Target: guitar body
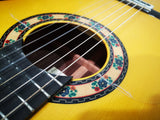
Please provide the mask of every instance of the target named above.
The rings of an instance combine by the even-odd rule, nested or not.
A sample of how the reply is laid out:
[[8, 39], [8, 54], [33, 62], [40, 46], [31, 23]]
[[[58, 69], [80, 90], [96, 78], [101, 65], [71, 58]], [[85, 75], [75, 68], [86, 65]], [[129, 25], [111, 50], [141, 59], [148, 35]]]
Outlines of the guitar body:
[[[98, 120], [96, 119], [105, 120], [115, 120], [119, 119], [128, 120], [134, 120], [138, 119], [147, 120], [160, 120], [160, 80], [159, 76], [160, 60], [160, 31], [160, 21], [156, 18], [145, 13], [140, 11], [132, 18], [114, 32], [118, 39], [124, 44], [121, 46], [125, 47], [125, 51], [127, 54], [127, 69], [123, 79], [117, 88], [107, 94], [97, 98], [93, 100], [89, 100], [84, 102], [69, 103], [69, 102], [64, 103], [52, 101], [43, 106], [31, 119], [34, 120], [50, 120], [54, 119], [61, 120]], [[46, 13], [65, 13], [83, 16], [86, 18], [91, 18], [102, 11], [114, 4], [118, 3], [118, 1], [113, 1], [110, 5], [105, 3], [110, 1], [109, 0], [105, 0], [96, 4], [92, 7], [85, 10], [79, 11], [82, 9], [92, 4], [98, 0], [69, 0], [71, 1], [63, 0], [39, 0], [35, 1], [31, 0], [9, 0], [7, 1], [0, 1], [1, 14], [0, 25], [1, 23], [0, 36], [1, 36], [13, 25], [18, 22], [15, 19], [21, 20], [35, 15]], [[119, 15], [132, 7], [127, 6], [122, 10], [103, 21], [101, 21], [104, 17], [111, 13], [115, 10], [121, 7], [126, 4], [120, 3], [119, 5], [115, 6], [114, 10], [109, 10], [98, 16], [92, 19], [103, 25], [107, 25], [109, 23]], [[133, 8], [128, 14], [126, 14], [121, 18], [117, 20], [113, 23], [107, 26], [110, 31], [114, 30], [117, 26], [138, 10]], [[154, 10], [160, 11], [160, 1], [156, 0], [152, 1], [146, 0], [146, 2], [155, 5]], [[95, 11], [89, 14], [85, 15], [85, 13], [91, 11], [96, 7], [103, 5], [103, 3], [107, 5], [101, 7]], [[30, 33], [37, 28], [43, 26], [40, 24], [33, 27], [30, 32], [25, 34]], [[87, 89], [81, 89], [82, 93], [87, 93]], [[109, 61], [109, 57], [106, 58], [105, 65]], [[80, 81], [84, 79], [75, 79], [72, 81]], [[10, 14], [10, 13], [14, 15], [14, 19]], [[106, 45], [106, 49], [108, 49], [109, 45]], [[72, 96], [68, 99], [72, 100]], [[79, 23], [75, 23], [76, 25], [81, 24]], [[91, 31], [96, 32], [96, 29]], [[99, 70], [101, 70], [105, 67], [103, 67]], [[61, 98], [58, 95], [57, 98]], [[92, 75], [87, 78], [94, 76]]]

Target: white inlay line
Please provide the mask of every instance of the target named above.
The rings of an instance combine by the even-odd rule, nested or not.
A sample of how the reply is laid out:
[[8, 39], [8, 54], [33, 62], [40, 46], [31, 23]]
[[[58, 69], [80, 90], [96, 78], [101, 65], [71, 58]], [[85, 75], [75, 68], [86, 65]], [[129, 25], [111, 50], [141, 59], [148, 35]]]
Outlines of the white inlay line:
[[48, 98], [50, 98], [50, 95], [42, 88], [35, 82], [32, 80], [31, 82], [39, 89], [40, 89], [41, 92]]
[[25, 104], [27, 108], [32, 112], [34, 111], [34, 107], [33, 109], [23, 98], [18, 95], [17, 96], [24, 104], [24, 106]]
[[8, 119], [0, 110], [0, 114], [2, 117], [2, 119], [0, 120], [8, 120]]

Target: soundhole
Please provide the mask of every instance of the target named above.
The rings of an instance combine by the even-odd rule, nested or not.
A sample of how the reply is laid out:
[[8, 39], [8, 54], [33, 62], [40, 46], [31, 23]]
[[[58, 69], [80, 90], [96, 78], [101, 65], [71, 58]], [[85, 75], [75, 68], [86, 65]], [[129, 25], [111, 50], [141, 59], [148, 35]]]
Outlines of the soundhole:
[[[31, 41], [32, 43], [24, 47], [23, 50], [27, 57], [32, 63], [34, 63], [39, 60], [40, 61], [35, 64], [38, 68], [44, 69], [50, 73], [54, 74], [58, 74], [70, 76], [73, 76], [74, 79], [87, 77], [95, 73], [100, 70], [106, 61], [107, 57], [107, 51], [105, 46], [103, 42], [98, 45], [93, 49], [89, 52], [83, 56], [82, 55], [98, 42], [101, 38], [97, 35], [93, 35], [95, 36], [91, 38], [89, 40], [88, 38], [94, 34], [91, 30], [88, 30], [82, 34], [82, 32], [86, 30], [86, 28], [72, 24], [65, 25], [68, 23], [58, 23], [54, 24], [50, 24], [46, 26], [43, 26], [37, 29], [30, 33], [26, 39], [23, 44], [27, 44]], [[33, 51], [36, 51], [30, 55], [27, 55], [29, 53]], [[88, 39], [84, 44], [79, 45], [87, 39]], [[79, 59], [78, 61], [73, 64], [72, 63], [78, 59]], [[77, 27], [76, 29], [72, 30], [73, 31], [70, 30], [74, 28]], [[70, 32], [66, 34], [68, 31], [72, 31]], [[78, 35], [80, 35], [78, 37], [74, 37]], [[32, 42], [33, 41], [37, 41], [36, 42]], [[51, 33], [49, 32], [54, 31]], [[68, 43], [66, 42], [71, 41]], [[81, 56], [82, 56], [80, 59], [79, 58]], [[64, 68], [69, 67], [66, 69]], [[66, 27], [61, 27], [64, 26]], [[46, 56], [45, 58], [43, 57]]]

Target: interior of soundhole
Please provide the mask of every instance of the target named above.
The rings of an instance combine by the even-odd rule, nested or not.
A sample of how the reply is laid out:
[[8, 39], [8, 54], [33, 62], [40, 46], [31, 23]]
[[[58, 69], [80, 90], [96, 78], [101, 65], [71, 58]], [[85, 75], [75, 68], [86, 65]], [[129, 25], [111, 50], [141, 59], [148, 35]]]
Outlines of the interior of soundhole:
[[[32, 41], [35, 41], [36, 38], [37, 40], [31, 44], [23, 48], [24, 53], [27, 54], [36, 49], [52, 41], [51, 43], [43, 47], [37, 51], [26, 57], [33, 63], [40, 59], [51, 52], [54, 51], [54, 52], [46, 57], [35, 65], [40, 68], [44, 69], [56, 61], [58, 61], [57, 62], [46, 70], [49, 72], [55, 74], [61, 74], [56, 72], [62, 72], [66, 75], [69, 76], [73, 76], [74, 80], [76, 78], [82, 78], [93, 74], [101, 69], [105, 62], [107, 57], [107, 51], [105, 46], [104, 43], [102, 43], [98, 45], [75, 63], [67, 69], [64, 72], [64, 69], [72, 63], [84, 53], [97, 43], [100, 39], [97, 35], [93, 37], [76, 49], [69, 54], [67, 53], [69, 52], [80, 44], [88, 38], [94, 33], [90, 30], [77, 37], [67, 44], [62, 47], [61, 46], [79, 34], [80, 34], [87, 29], [83, 27], [82, 26], [78, 27], [67, 34], [62, 36], [65, 33], [77, 26], [77, 25], [72, 24], [65, 25], [65, 24], [67, 23], [58, 23], [50, 25], [44, 26], [43, 26], [35, 30], [31, 33], [30, 33], [23, 44], [26, 44]], [[50, 31], [55, 31], [51, 33], [52, 34], [47, 35]], [[66, 26], [60, 29], [57, 28], [64, 26], [64, 25]], [[36, 31], [38, 31], [36, 33], [32, 34], [32, 33]], [[40, 36], [44, 36], [46, 34], [45, 38]], [[62, 48], [58, 49], [56, 49], [60, 47]], [[39, 30], [42, 29], [43, 27], [43, 30]], [[64, 57], [62, 56], [67, 55]], [[56, 38], [58, 37], [59, 39]]]

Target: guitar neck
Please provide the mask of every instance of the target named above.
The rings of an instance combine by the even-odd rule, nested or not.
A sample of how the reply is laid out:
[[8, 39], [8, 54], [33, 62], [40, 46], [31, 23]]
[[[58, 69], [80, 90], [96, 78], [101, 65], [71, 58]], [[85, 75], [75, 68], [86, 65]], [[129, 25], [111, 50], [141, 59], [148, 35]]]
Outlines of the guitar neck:
[[[4, 59], [0, 59], [0, 63], [1, 68], [0, 71], [8, 66], [8, 62], [12, 61], [12, 62], [16, 63], [17, 60], [21, 60], [21, 62], [14, 64], [10, 66], [2, 72], [0, 74], [1, 78], [0, 97], [1, 100], [0, 105], [0, 113], [1, 117], [0, 119], [3, 119], [8, 120], [6, 119], [15, 120], [22, 120], [28, 118], [47, 102], [50, 97], [55, 95], [61, 88], [71, 80], [71, 77], [60, 77], [60, 76], [56, 78], [57, 81], [51, 79], [55, 77], [55, 76], [45, 72], [35, 66], [30, 67], [28, 70], [22, 73], [23, 69], [24, 69], [31, 65], [30, 61], [26, 58], [21, 49], [19, 51], [15, 53], [3, 58]], [[22, 44], [22, 39], [21, 41], [15, 42], [13, 45], [6, 47], [0, 51], [0, 56], [4, 56], [13, 51], [14, 49], [19, 48]], [[21, 74], [20, 75], [12, 79], [12, 81], [9, 79], [17, 73]]]

